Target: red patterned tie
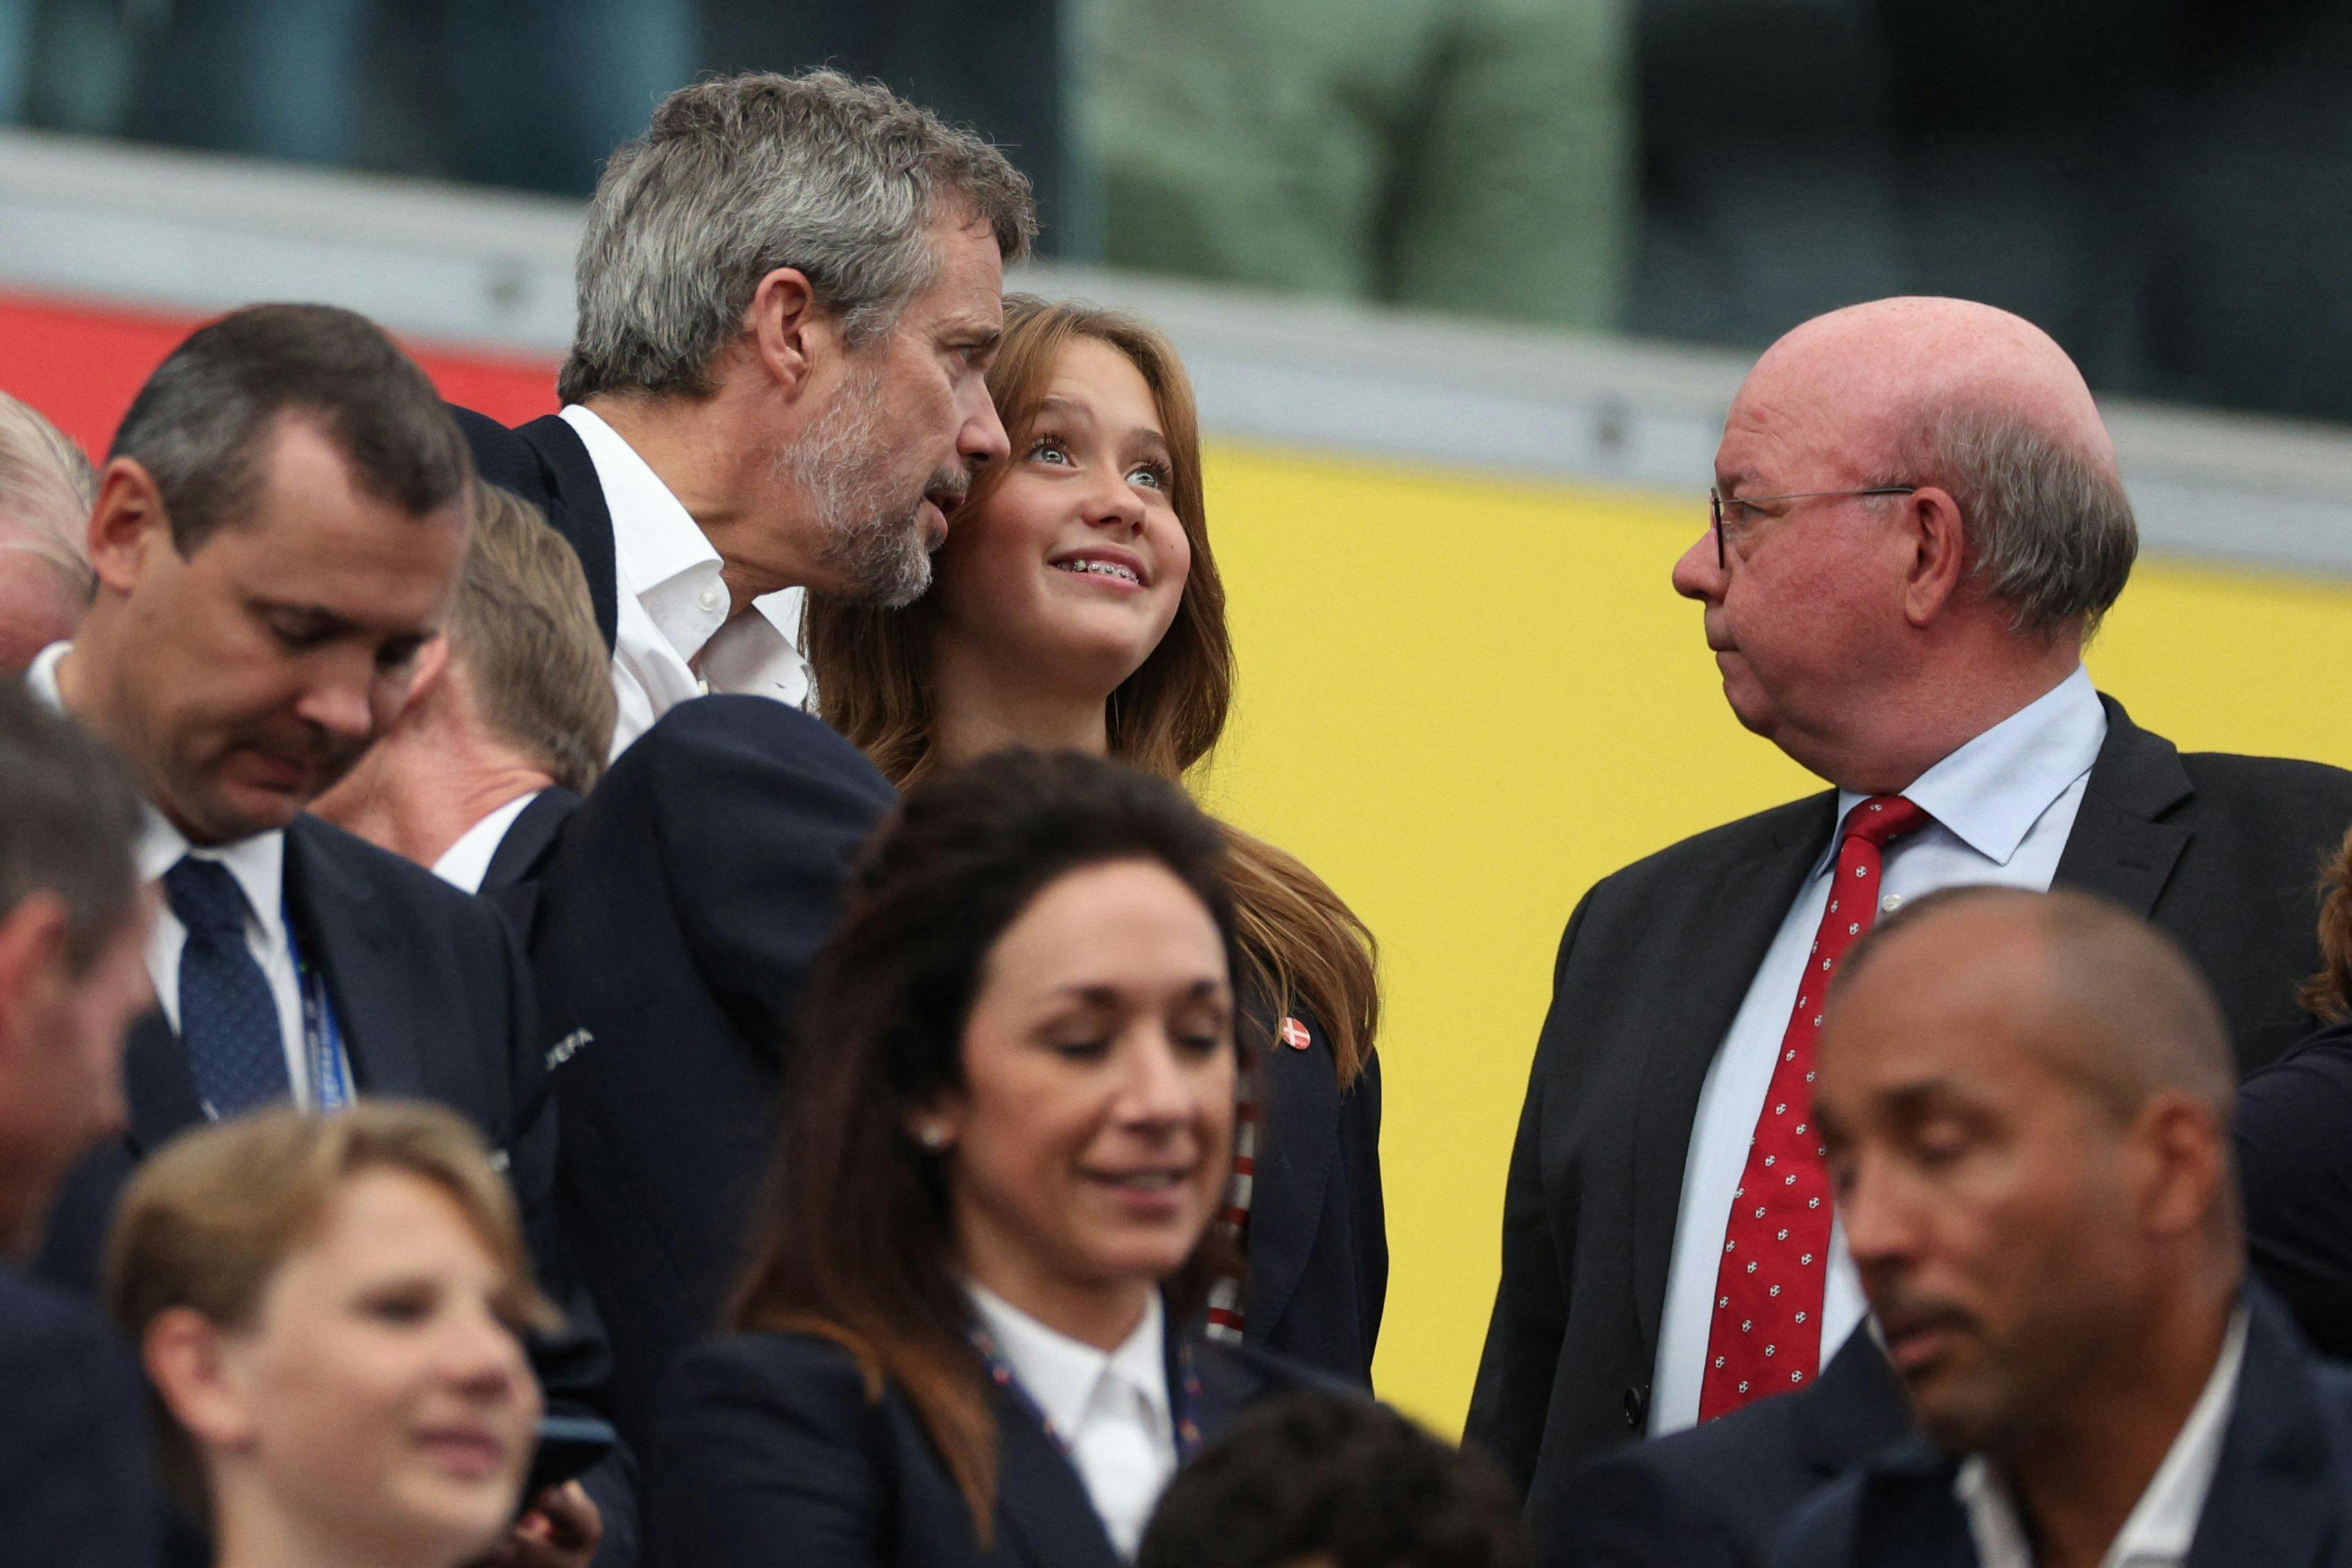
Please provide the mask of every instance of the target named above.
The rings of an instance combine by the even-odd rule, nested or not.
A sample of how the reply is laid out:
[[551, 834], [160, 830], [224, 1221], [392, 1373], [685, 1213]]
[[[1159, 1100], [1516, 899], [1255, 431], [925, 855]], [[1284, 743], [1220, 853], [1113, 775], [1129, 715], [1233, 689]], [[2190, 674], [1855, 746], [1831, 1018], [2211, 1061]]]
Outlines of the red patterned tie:
[[1875, 921], [1884, 846], [1929, 822], [1927, 813], [1899, 795], [1881, 795], [1859, 803], [1842, 824], [1838, 866], [1751, 1143], [1726, 1230], [1698, 1417], [1706, 1422], [1769, 1394], [1801, 1387], [1820, 1365], [1821, 1327], [1832, 1214], [1818, 1135], [1811, 1126], [1811, 1082], [1824, 995], [1841, 957]]

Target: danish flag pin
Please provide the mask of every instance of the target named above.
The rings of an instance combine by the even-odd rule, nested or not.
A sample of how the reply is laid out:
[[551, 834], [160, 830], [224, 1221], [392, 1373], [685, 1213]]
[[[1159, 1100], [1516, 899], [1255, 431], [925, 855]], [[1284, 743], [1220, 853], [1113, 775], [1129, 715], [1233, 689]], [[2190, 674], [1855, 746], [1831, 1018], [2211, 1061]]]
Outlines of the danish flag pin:
[[1279, 1039], [1294, 1049], [1306, 1050], [1311, 1043], [1311, 1034], [1301, 1021], [1292, 1016], [1285, 1016], [1278, 1031]]

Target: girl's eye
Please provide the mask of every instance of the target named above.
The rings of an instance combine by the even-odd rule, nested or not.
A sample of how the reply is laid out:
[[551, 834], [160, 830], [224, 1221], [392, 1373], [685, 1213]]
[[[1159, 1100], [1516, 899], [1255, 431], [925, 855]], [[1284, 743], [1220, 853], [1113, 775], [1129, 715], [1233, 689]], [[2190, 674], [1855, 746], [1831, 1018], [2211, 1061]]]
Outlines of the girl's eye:
[[1057, 437], [1043, 437], [1034, 441], [1027, 455], [1031, 461], [1050, 461], [1060, 466], [1070, 466], [1071, 460], [1066, 447]]
[[1148, 463], [1139, 466], [1129, 474], [1129, 481], [1146, 485], [1155, 489], [1165, 491], [1171, 488], [1171, 477], [1160, 464]]

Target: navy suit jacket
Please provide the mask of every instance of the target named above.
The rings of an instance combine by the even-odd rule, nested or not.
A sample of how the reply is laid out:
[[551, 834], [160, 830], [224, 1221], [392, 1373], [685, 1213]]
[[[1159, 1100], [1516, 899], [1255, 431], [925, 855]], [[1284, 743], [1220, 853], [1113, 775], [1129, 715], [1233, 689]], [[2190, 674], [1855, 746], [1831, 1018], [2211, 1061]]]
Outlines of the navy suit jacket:
[[570, 824], [543, 879], [532, 959], [546, 1015], [563, 1131], [559, 1193], [565, 1226], [613, 1344], [614, 1417], [634, 1443], [649, 1428], [661, 1376], [672, 1356], [713, 1331], [740, 1268], [752, 1199], [773, 1155], [775, 1108], [791, 1020], [813, 956], [831, 931], [850, 858], [896, 796], [856, 749], [814, 718], [766, 698], [714, 695], [677, 706], [624, 752]]
[[2352, 1025], [2336, 1025], [2316, 1034], [2287, 1057], [2247, 1079], [2240, 1088], [2234, 1130], [2246, 1216], [2249, 1256], [2253, 1271], [2284, 1304], [2315, 1350], [2329, 1358], [2352, 1360]]
[[1310, 1045], [1301, 1050], [1275, 1040], [1268, 1047], [1260, 1079], [1265, 1092], [1245, 1244], [1247, 1270], [1244, 1340], [1366, 1389], [1385, 1296], [1388, 1259], [1378, 1144], [1381, 1111], [1379, 1061], [1372, 1057], [1356, 1082], [1340, 1091], [1331, 1050], [1320, 1021], [1295, 1007], [1309, 1033]]
[[[1825, 792], [1702, 834], [1603, 879], [1581, 901], [1565, 932], [1506, 1184], [1501, 1277], [1465, 1434], [1499, 1459], [1526, 1491], [1538, 1537], [1549, 1535], [1569, 1479], [1593, 1457], [1643, 1432], [1690, 1133], [1705, 1078], [1762, 958], [1836, 825], [1836, 795]], [[2272, 1061], [2315, 1026], [2294, 1000], [2299, 983], [2316, 970], [2316, 868], [2352, 825], [2352, 773], [2313, 763], [2181, 752], [2105, 699], [2109, 726], [2054, 877], [2057, 884], [2101, 896], [2150, 920], [2179, 942], [2213, 988], [2244, 1070]]]
[[1544, 1568], [1762, 1568], [1775, 1539], [1804, 1503], [1839, 1476], [1912, 1429], [1907, 1405], [1896, 1375], [1866, 1327], [1857, 1328], [1809, 1389], [1765, 1400], [1704, 1426], [1611, 1452], [1573, 1479], [1559, 1510], [1560, 1528], [1537, 1544]]
[[[2184, 1568], [2346, 1568], [2352, 1563], [2352, 1372], [2312, 1354], [2282, 1309], [2258, 1285], [2248, 1291], [2251, 1319], [2245, 1355], [2216, 1471]], [[1979, 1561], [1965, 1515], [1952, 1489], [1958, 1464], [1920, 1435], [1900, 1440], [1815, 1497], [1784, 1531], [1768, 1562], [1778, 1568], [1973, 1568]]]
[[[468, 1117], [505, 1163], [547, 1290], [574, 1309], [567, 1331], [534, 1342], [531, 1356], [551, 1408], [604, 1411], [609, 1360], [592, 1310], [576, 1310], [580, 1296], [554, 1209], [557, 1131], [540, 1051], [531, 984], [515, 933], [497, 911], [415, 865], [306, 815], [286, 829], [285, 889], [289, 914], [299, 949], [320, 972], [360, 1092], [436, 1100]], [[42, 1275], [87, 1295], [95, 1293], [106, 1235], [122, 1187], [146, 1152], [205, 1119], [184, 1048], [160, 1010], [133, 1026], [124, 1053], [129, 1128], [89, 1155], [68, 1178], [53, 1211], [37, 1268]], [[635, 1506], [625, 1458], [601, 1468], [591, 1487], [606, 1521], [605, 1565], [635, 1561]]]
[[610, 511], [587, 448], [572, 427], [557, 416], [548, 416], [510, 429], [478, 413], [452, 405], [451, 411], [467, 440], [479, 477], [535, 503], [582, 560], [598, 626], [609, 650], [616, 642], [617, 615], [616, 552]]
[[542, 790], [510, 823], [487, 866], [478, 894], [500, 908], [527, 943], [537, 926], [540, 880], [551, 862], [563, 829], [583, 803], [583, 796], [558, 784]]
[[0, 1264], [0, 1563], [49, 1568], [154, 1568], [161, 1548], [161, 1515], [150, 1460], [144, 1385], [130, 1356], [89, 1304]]
[[[1017, 1395], [992, 1389], [1000, 1447], [993, 1548], [980, 1549], [970, 1511], [910, 1405], [892, 1387], [872, 1399], [853, 1357], [834, 1341], [797, 1334], [743, 1334], [709, 1342], [679, 1360], [664, 1404], [647, 1512], [655, 1562], [676, 1568], [762, 1568], [783, 1560], [809, 1568], [1124, 1568], [1077, 1472]], [[1329, 1379], [1261, 1352], [1193, 1340], [1192, 1356], [1202, 1392], [1192, 1415], [1210, 1442], [1243, 1410], [1263, 1399], [1306, 1387], [1340, 1391]], [[1171, 1330], [1171, 1389], [1176, 1388]]]

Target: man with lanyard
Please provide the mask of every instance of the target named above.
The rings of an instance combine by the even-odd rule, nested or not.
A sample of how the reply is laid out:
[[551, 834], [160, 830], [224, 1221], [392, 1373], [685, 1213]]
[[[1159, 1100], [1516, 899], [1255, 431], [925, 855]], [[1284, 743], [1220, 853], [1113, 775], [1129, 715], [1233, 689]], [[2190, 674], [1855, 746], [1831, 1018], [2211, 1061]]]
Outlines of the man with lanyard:
[[[145, 1152], [186, 1126], [287, 1100], [327, 1112], [361, 1092], [437, 1100], [473, 1118], [510, 1174], [551, 1289], [568, 1295], [565, 1266], [548, 1208], [554, 1151], [527, 981], [514, 934], [494, 911], [417, 868], [308, 816], [308, 803], [349, 770], [400, 708], [419, 651], [439, 633], [468, 542], [471, 469], [462, 437], [421, 371], [364, 318], [320, 306], [263, 306], [236, 313], [192, 335], [150, 377], [119, 430], [89, 528], [98, 597], [73, 640], [44, 649], [26, 677], [33, 690], [108, 740], [128, 761], [147, 802], [138, 866], [164, 896], [145, 958], [163, 1010], [134, 1029], [125, 1057], [129, 1129], [77, 1169], [61, 1195], [38, 1267], [60, 1283], [90, 1285], [120, 1184]], [[634, 1556], [634, 1501], [617, 1467], [589, 1484], [543, 1491], [514, 1532], [510, 1562], [583, 1568], [607, 1535], [606, 1563]], [[553, 1408], [600, 1397], [605, 1356], [593, 1331], [533, 1348]]]

